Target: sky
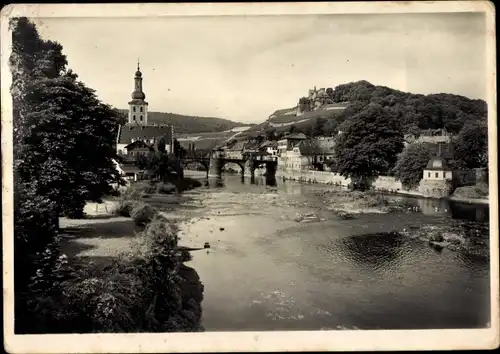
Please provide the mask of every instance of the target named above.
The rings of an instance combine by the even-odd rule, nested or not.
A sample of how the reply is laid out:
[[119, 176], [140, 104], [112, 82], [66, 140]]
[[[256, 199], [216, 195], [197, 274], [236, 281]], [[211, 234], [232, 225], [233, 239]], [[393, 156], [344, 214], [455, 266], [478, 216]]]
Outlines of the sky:
[[250, 16], [231, 16], [132, 18], [46, 18], [34, 20], [42, 37], [61, 43], [71, 68], [86, 85], [94, 89], [101, 100], [118, 108], [127, 108], [134, 86], [134, 76], [139, 58], [143, 75], [143, 88], [151, 111], [224, 118], [246, 123], [258, 123], [264, 121], [275, 109], [294, 107], [299, 98], [306, 95], [310, 88], [332, 87], [353, 81], [366, 80], [374, 84], [416, 93], [452, 93], [486, 100], [486, 25], [484, 13], [442, 13], [434, 14]]

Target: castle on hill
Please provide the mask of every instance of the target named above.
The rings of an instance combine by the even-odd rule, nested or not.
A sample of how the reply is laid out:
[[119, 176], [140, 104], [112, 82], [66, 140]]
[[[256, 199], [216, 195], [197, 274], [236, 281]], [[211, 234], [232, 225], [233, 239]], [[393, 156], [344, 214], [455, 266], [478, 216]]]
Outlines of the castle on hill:
[[300, 98], [298, 102], [296, 112], [296, 116], [300, 116], [307, 112], [319, 110], [330, 110], [345, 109], [347, 103], [335, 103], [332, 96], [333, 91], [330, 87], [329, 89], [321, 88], [318, 90], [316, 86], [308, 91], [308, 96]]
[[[117, 151], [119, 155], [132, 156], [136, 153], [140, 153], [145, 149], [152, 148], [160, 138], [164, 138], [166, 152], [170, 153], [174, 153], [174, 133], [172, 125], [164, 124], [150, 124], [148, 121], [148, 102], [145, 101], [146, 97], [142, 84], [143, 80], [138, 61], [134, 79], [134, 90], [131, 96], [132, 100], [128, 102], [129, 107], [127, 123], [119, 126], [117, 138]], [[135, 151], [140, 147], [142, 151]]]

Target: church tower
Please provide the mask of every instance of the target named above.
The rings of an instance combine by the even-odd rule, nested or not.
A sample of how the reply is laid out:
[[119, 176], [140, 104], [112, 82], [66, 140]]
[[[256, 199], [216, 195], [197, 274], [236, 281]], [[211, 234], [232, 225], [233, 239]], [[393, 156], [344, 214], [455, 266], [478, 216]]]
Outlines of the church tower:
[[145, 95], [142, 88], [142, 74], [139, 66], [139, 62], [138, 60], [137, 72], [136, 70], [134, 81], [135, 79], [135, 85], [134, 90], [132, 94], [132, 99], [129, 103], [128, 123], [131, 124], [148, 125], [148, 104], [145, 100]]

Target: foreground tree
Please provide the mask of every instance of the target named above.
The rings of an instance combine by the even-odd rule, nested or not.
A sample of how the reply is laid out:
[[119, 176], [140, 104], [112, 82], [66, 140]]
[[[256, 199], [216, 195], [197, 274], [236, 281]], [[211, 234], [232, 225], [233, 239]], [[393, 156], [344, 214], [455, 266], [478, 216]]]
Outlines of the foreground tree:
[[407, 145], [399, 156], [394, 170], [395, 177], [405, 186], [412, 188], [417, 187], [422, 177], [422, 171], [426, 166], [430, 158], [430, 152], [426, 145], [421, 143], [416, 143]]
[[368, 104], [366, 108], [345, 122], [341, 128], [342, 134], [338, 137], [337, 144], [335, 151], [335, 159], [338, 165], [338, 170], [340, 174], [353, 180], [353, 186], [356, 188], [366, 188], [369, 180], [389, 171], [394, 165], [397, 159], [397, 155], [403, 148], [403, 136], [399, 122], [391, 112], [376, 104]]
[[27, 332], [34, 331], [38, 325], [35, 314], [44, 308], [43, 301], [57, 291], [58, 252], [58, 220], [61, 213], [81, 216], [85, 199], [98, 200], [111, 189], [110, 182], [115, 181], [116, 172], [112, 160], [115, 155], [114, 143], [115, 111], [99, 102], [92, 91], [76, 80], [77, 76], [66, 68], [67, 62], [60, 44], [41, 39], [34, 24], [25, 18], [11, 19], [9, 24], [12, 34], [12, 51], [9, 61], [12, 77], [11, 93], [13, 98], [14, 190], [14, 246], [16, 310], [16, 331]]
[[10, 62], [13, 75], [12, 92], [14, 107], [14, 121], [16, 152], [15, 158], [18, 175], [21, 181], [34, 184], [37, 195], [42, 195], [57, 203], [58, 212], [75, 217], [81, 217], [85, 200], [100, 201], [103, 196], [112, 190], [111, 183], [122, 182], [111, 159], [116, 158], [115, 136], [120, 113], [99, 101], [93, 91], [77, 80], [77, 75], [66, 69], [67, 61], [62, 52], [62, 46], [54, 42], [41, 40], [34, 25], [24, 18], [11, 21], [13, 33], [13, 50]]
[[476, 121], [466, 124], [462, 129], [456, 138], [454, 144], [454, 159], [457, 167], [470, 169], [475, 168], [484, 168], [488, 167], [488, 129], [485, 123]]

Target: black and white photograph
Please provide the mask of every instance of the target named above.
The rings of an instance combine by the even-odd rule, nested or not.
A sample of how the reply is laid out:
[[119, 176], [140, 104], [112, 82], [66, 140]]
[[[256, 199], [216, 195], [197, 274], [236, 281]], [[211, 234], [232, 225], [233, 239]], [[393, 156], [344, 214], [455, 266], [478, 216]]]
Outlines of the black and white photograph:
[[4, 347], [9, 353], [216, 352], [453, 349], [491, 349], [499, 347], [498, 274], [498, 226], [495, 7], [488, 1], [405, 2], [73, 4], [8, 5], [2, 9], [2, 217], [3, 221]]

